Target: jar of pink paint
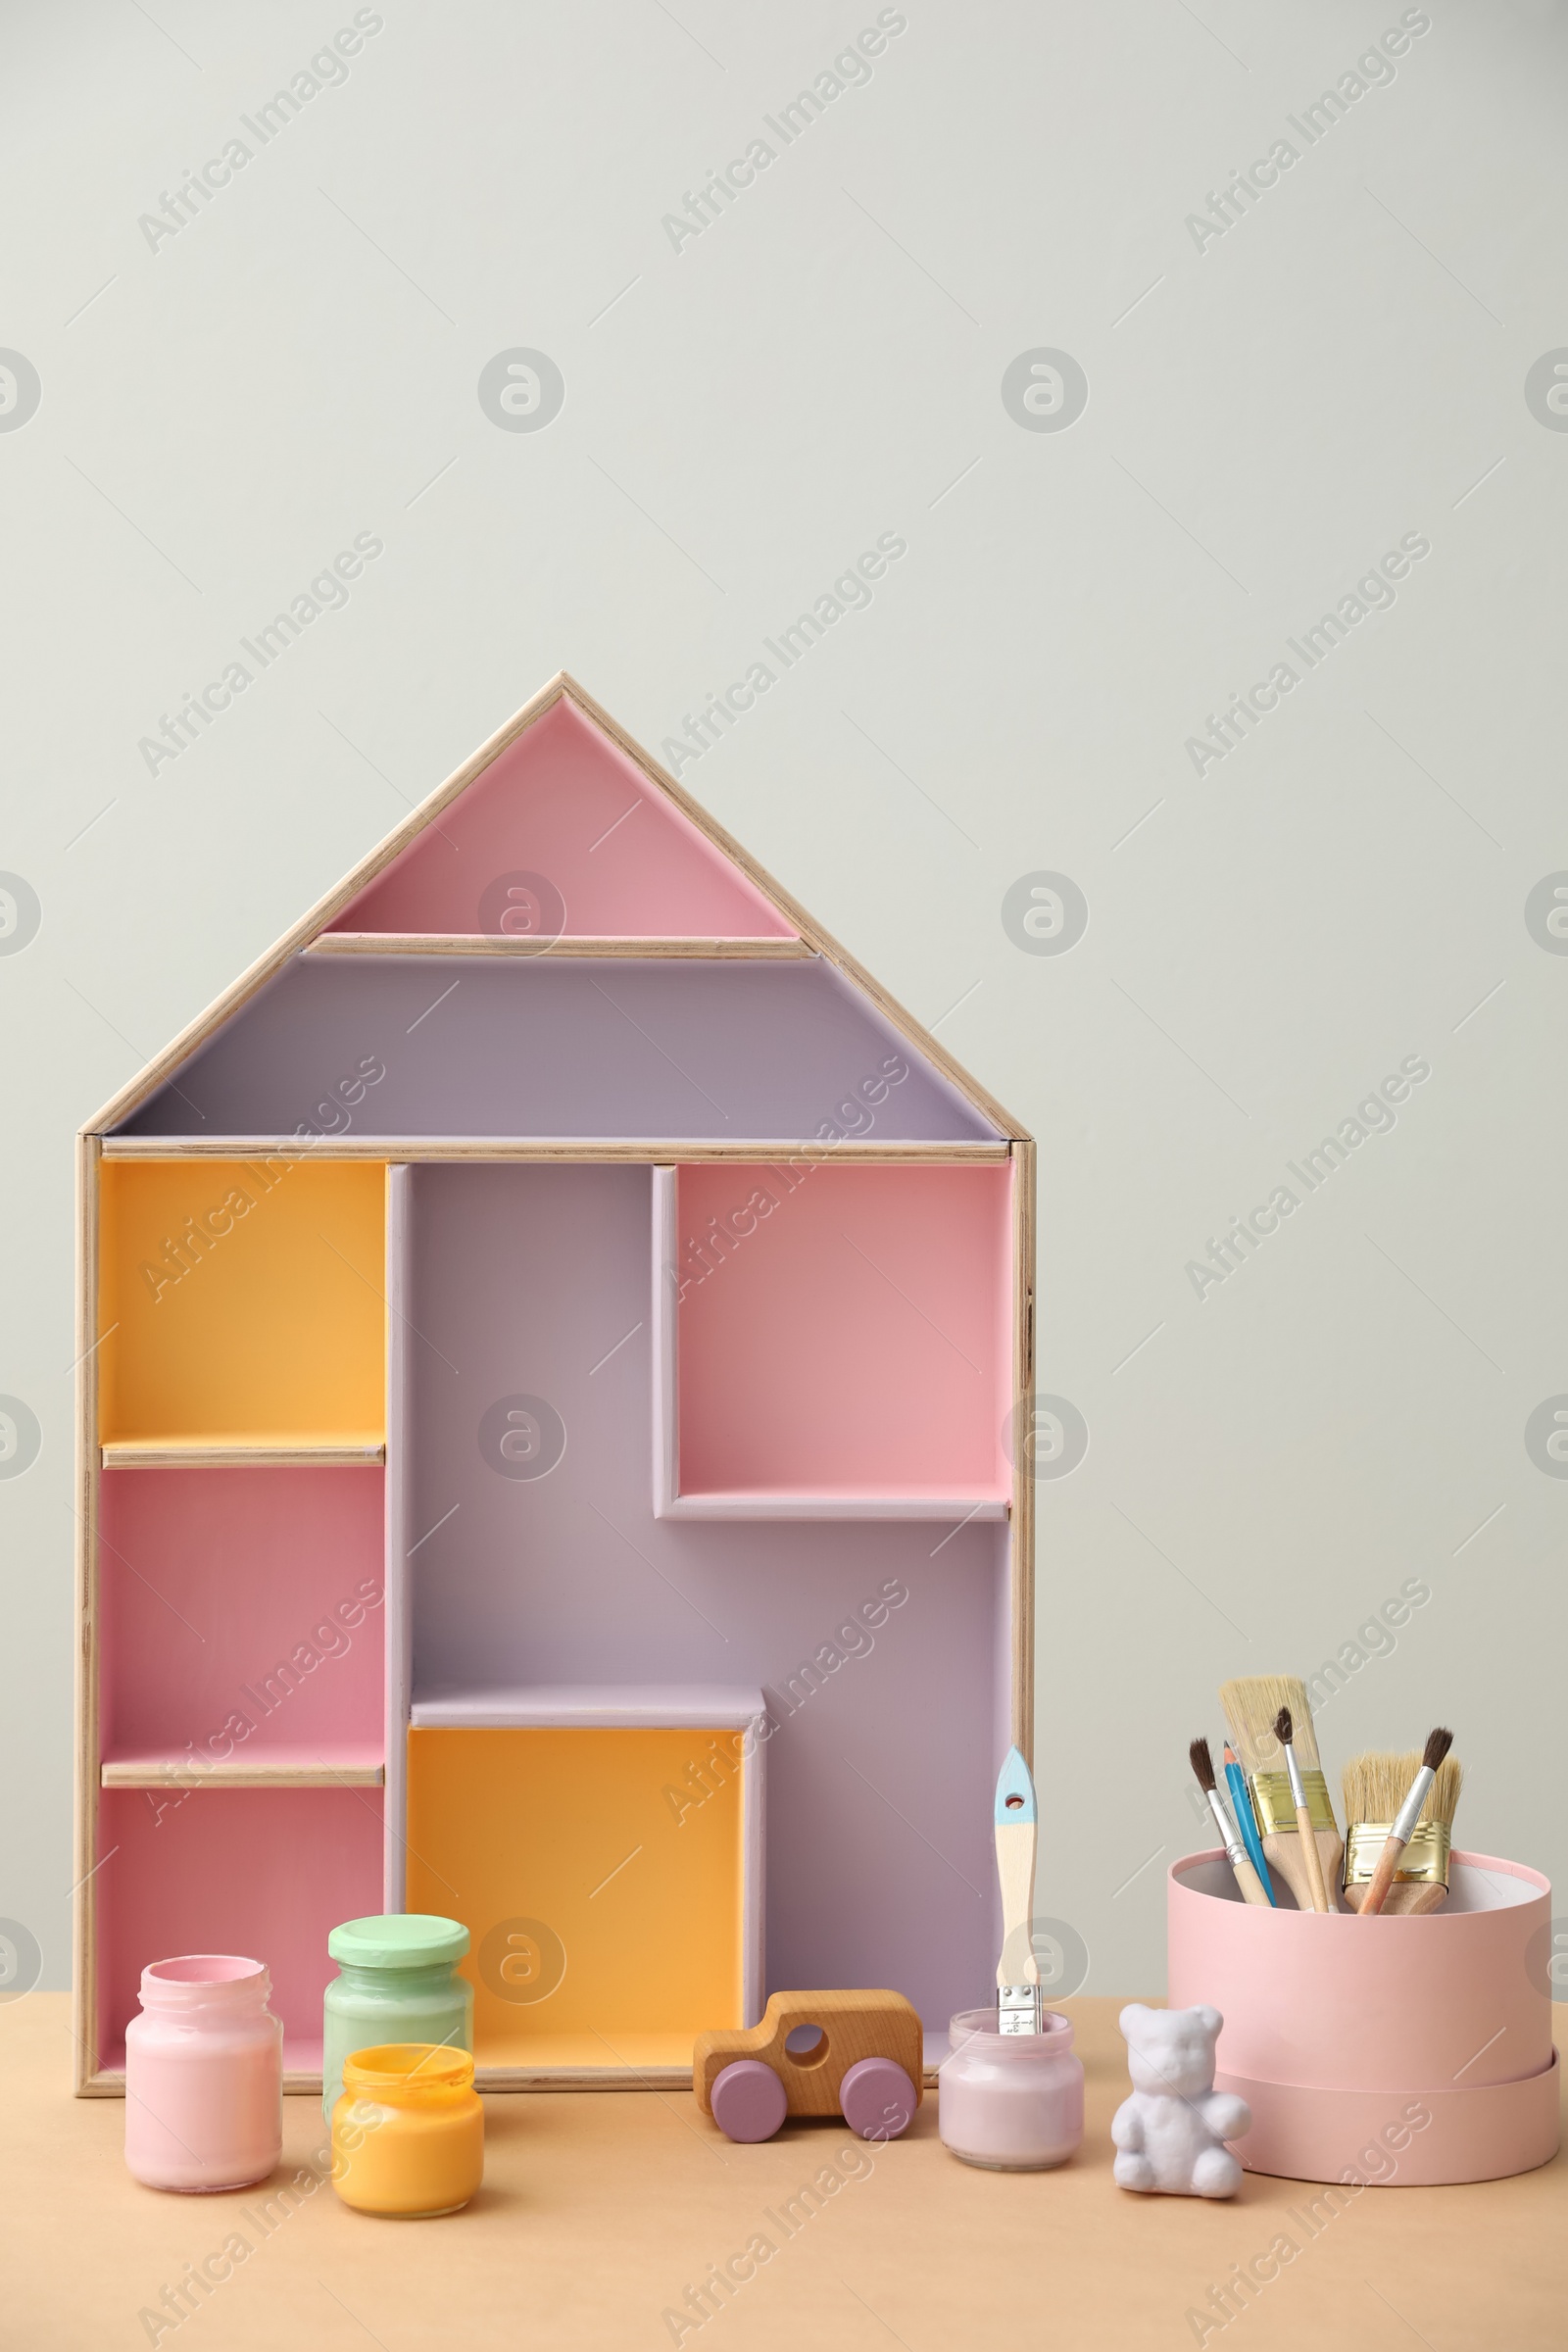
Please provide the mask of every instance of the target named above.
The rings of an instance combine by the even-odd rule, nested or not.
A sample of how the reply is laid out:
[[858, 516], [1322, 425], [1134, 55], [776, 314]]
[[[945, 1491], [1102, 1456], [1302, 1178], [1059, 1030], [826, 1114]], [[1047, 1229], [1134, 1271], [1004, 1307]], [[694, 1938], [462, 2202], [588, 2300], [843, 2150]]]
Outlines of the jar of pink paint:
[[271, 1984], [265, 1964], [243, 1957], [205, 1954], [159, 1961], [143, 1969], [140, 1990], [141, 2014], [129, 2020], [126, 2035], [125, 2163], [134, 2177], [148, 2186], [190, 2193], [245, 2187], [266, 2178], [278, 2163], [282, 2133], [282, 2025], [268, 2007]]
[[950, 2053], [939, 2068], [939, 2132], [944, 2144], [963, 2161], [980, 2167], [1003, 2170], [1046, 2169], [1064, 2163], [1078, 2148], [1083, 2137], [1084, 2069], [1073, 2050], [1074, 2029], [1066, 2017], [1045, 2010], [1039, 2034], [1002, 2034], [994, 2006], [956, 2014], [950, 2023]]

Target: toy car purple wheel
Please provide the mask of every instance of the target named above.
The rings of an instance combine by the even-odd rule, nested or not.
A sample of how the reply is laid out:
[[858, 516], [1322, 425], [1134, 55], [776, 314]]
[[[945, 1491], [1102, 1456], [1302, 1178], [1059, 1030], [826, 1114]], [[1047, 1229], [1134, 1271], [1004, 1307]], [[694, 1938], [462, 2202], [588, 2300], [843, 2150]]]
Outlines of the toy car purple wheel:
[[893, 2060], [880, 2056], [869, 2056], [846, 2070], [840, 2088], [840, 2107], [846, 2122], [861, 2138], [885, 2141], [902, 2133], [912, 2120], [917, 2104], [915, 2088], [906, 2071]]
[[743, 2059], [730, 2063], [717, 2075], [709, 2097], [713, 2120], [731, 2140], [748, 2144], [767, 2140], [779, 2130], [787, 2112], [787, 2095], [783, 2082], [771, 2067], [758, 2059]]

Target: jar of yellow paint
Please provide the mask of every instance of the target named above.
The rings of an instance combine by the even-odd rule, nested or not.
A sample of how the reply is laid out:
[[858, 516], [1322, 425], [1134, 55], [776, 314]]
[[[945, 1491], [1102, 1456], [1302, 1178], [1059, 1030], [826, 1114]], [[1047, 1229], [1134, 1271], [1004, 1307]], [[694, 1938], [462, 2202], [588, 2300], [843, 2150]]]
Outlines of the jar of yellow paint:
[[483, 2170], [483, 2108], [474, 2087], [474, 2061], [468, 2052], [438, 2044], [411, 2043], [374, 2046], [351, 2054], [343, 2064], [344, 2090], [332, 2115], [332, 2180], [339, 2197], [356, 2210], [398, 2218], [430, 2218], [460, 2210], [480, 2186]]

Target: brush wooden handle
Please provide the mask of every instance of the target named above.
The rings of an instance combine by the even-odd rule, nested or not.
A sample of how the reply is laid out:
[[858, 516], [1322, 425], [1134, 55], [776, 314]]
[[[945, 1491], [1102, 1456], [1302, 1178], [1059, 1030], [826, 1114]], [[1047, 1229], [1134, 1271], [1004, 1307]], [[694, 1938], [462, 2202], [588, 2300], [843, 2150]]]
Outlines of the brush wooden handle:
[[1273, 1832], [1263, 1837], [1263, 1850], [1270, 1869], [1289, 1886], [1298, 1911], [1309, 1911], [1318, 1908], [1303, 1847], [1312, 1847], [1324, 1890], [1324, 1909], [1335, 1908], [1327, 1899], [1326, 1887], [1338, 1885], [1342, 1873], [1343, 1845], [1337, 1831], [1319, 1830], [1314, 1837], [1304, 1839], [1298, 1833]]
[[1241, 1858], [1232, 1862], [1233, 1872], [1245, 1902], [1269, 1907], [1269, 1898], [1251, 1862], [1243, 1851]]
[[1396, 1872], [1404, 1849], [1404, 1841], [1391, 1836], [1386, 1841], [1371, 1880], [1368, 1884], [1360, 1905], [1361, 1916], [1376, 1915], [1382, 1911], [1392, 1888]]
[[1308, 1806], [1302, 1805], [1297, 1808], [1298, 1831], [1312, 1910], [1326, 1914], [1331, 1908], [1327, 1893], [1317, 1840]]
[[[1383, 1916], [1425, 1916], [1435, 1911], [1446, 1900], [1447, 1888], [1441, 1884], [1424, 1882], [1396, 1882], [1383, 1905]], [[1345, 1887], [1345, 1901], [1351, 1911], [1360, 1911], [1366, 1885]]]
[[1033, 1822], [998, 1825], [995, 1839], [1002, 1901], [1004, 1939], [997, 1975], [998, 1985], [1039, 1983], [1039, 1970], [1030, 1934], [1036, 1864], [1037, 1826]]

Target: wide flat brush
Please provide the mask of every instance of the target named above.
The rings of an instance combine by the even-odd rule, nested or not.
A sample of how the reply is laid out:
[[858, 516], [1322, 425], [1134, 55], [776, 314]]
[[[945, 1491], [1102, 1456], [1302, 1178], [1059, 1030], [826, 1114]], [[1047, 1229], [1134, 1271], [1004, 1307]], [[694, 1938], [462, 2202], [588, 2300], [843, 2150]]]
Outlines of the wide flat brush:
[[1322, 1772], [1304, 1685], [1298, 1677], [1260, 1676], [1233, 1680], [1220, 1686], [1220, 1699], [1253, 1797], [1264, 1854], [1270, 1867], [1290, 1886], [1299, 1910], [1314, 1908], [1313, 1885], [1298, 1829], [1287, 1763], [1275, 1727], [1282, 1706], [1291, 1710], [1296, 1757], [1304, 1785], [1323, 1887], [1337, 1887], [1341, 1880], [1344, 1850]]
[[1041, 1990], [1031, 1933], [1037, 1851], [1037, 1799], [1032, 1777], [1020, 1752], [1013, 1746], [1004, 1761], [997, 1787], [995, 1804], [995, 1839], [1003, 1913], [1003, 1946], [997, 1969], [999, 2032], [1005, 2035], [1041, 2033]]
[[[1345, 1899], [1352, 1909], [1360, 1910], [1391, 1828], [1423, 1763], [1421, 1753], [1373, 1751], [1352, 1758], [1344, 1768], [1342, 1783], [1347, 1822]], [[1463, 1776], [1460, 1762], [1450, 1754], [1441, 1762], [1383, 1907], [1385, 1914], [1422, 1916], [1439, 1908], [1446, 1898], [1449, 1838]]]
[[1446, 1758], [1452, 1742], [1452, 1732], [1438, 1726], [1428, 1737], [1421, 1762], [1405, 1797], [1395, 1816], [1382, 1852], [1360, 1905], [1361, 1916], [1374, 1916], [1384, 1907], [1404, 1848], [1408, 1843], [1436, 1781], [1437, 1773]]

